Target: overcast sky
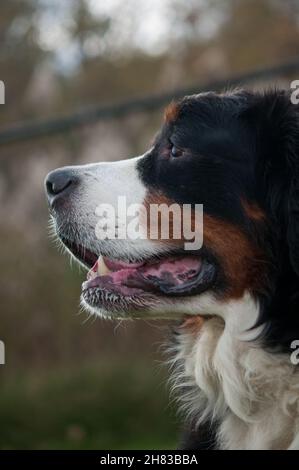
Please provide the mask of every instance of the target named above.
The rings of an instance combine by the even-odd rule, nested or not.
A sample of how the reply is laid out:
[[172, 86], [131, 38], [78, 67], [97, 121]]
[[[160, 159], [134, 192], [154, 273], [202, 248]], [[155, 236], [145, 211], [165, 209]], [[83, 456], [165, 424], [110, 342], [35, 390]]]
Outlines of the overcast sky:
[[[203, 39], [211, 37], [217, 30], [225, 16], [223, 2], [219, 2], [216, 8], [208, 8], [209, 0], [152, 0], [85, 0], [89, 10], [94, 17], [103, 20], [111, 20], [109, 31], [104, 38], [95, 33], [86, 38], [83, 45], [85, 54], [92, 56], [106, 54], [112, 57], [116, 54], [124, 56], [134, 50], [139, 50], [152, 55], [158, 55], [168, 50], [176, 41], [197, 36]], [[35, 21], [38, 31], [38, 39], [41, 46], [46, 50], [54, 52], [57, 64], [63, 68], [73, 68], [80, 60], [80, 47], [73, 38], [71, 32], [74, 25], [73, 14], [75, 10], [76, 0], [37, 0], [41, 8], [36, 16]], [[195, 8], [196, 13], [200, 13], [188, 29], [185, 19], [191, 15]]]

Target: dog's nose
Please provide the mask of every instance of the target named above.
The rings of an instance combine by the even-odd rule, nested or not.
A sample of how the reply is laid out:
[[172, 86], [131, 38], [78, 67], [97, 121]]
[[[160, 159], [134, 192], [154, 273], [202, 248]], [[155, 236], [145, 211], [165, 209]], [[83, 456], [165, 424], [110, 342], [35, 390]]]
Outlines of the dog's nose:
[[72, 171], [68, 168], [63, 168], [52, 171], [48, 174], [45, 180], [45, 187], [48, 200], [51, 207], [57, 199], [63, 197], [67, 196], [73, 189], [76, 183], [77, 183], [77, 179]]

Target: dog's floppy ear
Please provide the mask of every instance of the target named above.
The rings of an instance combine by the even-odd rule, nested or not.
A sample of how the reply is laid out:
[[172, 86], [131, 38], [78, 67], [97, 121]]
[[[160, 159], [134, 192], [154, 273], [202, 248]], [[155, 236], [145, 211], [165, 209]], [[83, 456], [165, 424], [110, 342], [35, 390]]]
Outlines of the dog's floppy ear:
[[254, 119], [258, 136], [258, 141], [260, 145], [259, 153], [258, 174], [262, 176], [262, 184], [269, 209], [282, 239], [286, 242], [289, 252], [290, 262], [295, 272], [299, 277], [299, 105], [291, 103], [291, 93], [275, 90], [262, 94], [255, 95], [253, 107], [249, 113], [250, 117]]
[[298, 156], [296, 162], [293, 166], [293, 173], [289, 190], [288, 205], [287, 209], [288, 213], [288, 217], [287, 238], [289, 248], [290, 260], [293, 268], [299, 277], [299, 167]]

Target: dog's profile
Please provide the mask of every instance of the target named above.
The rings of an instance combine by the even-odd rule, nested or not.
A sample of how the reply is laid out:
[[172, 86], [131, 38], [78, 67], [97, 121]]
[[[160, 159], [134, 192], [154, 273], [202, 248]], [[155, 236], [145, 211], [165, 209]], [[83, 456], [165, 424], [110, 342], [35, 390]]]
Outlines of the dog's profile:
[[[188, 419], [190, 431], [184, 442], [185, 448], [202, 449], [299, 449], [299, 371], [291, 356], [299, 335], [299, 108], [292, 103], [287, 92], [275, 90], [263, 93], [238, 90], [225, 94], [207, 93], [187, 97], [167, 107], [163, 126], [151, 149], [141, 156], [124, 161], [61, 168], [50, 173], [46, 180], [46, 190], [57, 234], [69, 251], [90, 270], [87, 281], [82, 285], [82, 303], [90, 311], [107, 318], [145, 317], [173, 319], [177, 322], [173, 347], [174, 382], [181, 395], [181, 405]], [[141, 204], [145, 207], [155, 204], [203, 204], [203, 245], [198, 251], [184, 251], [183, 239], [100, 239], [96, 235], [97, 216], [96, 208], [101, 202], [116, 206], [118, 196], [126, 196], [127, 204]]]

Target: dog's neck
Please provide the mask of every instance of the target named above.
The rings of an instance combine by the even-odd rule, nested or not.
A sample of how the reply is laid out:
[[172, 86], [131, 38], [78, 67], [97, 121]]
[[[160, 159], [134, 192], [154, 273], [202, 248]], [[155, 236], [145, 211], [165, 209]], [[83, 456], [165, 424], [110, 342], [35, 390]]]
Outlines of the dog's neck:
[[[217, 422], [217, 447], [224, 449], [283, 449], [299, 447], [299, 440], [296, 436], [299, 431], [299, 381], [295, 366], [291, 364], [290, 355], [269, 353], [263, 349], [255, 338], [261, 333], [261, 328], [248, 330], [254, 323], [258, 315], [258, 306], [247, 293], [243, 299], [224, 306], [225, 312], [222, 317], [216, 316], [205, 319], [201, 325], [198, 319], [185, 324], [181, 327], [176, 348], [175, 362], [177, 366], [174, 381], [175, 388], [182, 386], [182, 407], [185, 415], [200, 424], [209, 421]], [[248, 325], [248, 317], [253, 322]]]

